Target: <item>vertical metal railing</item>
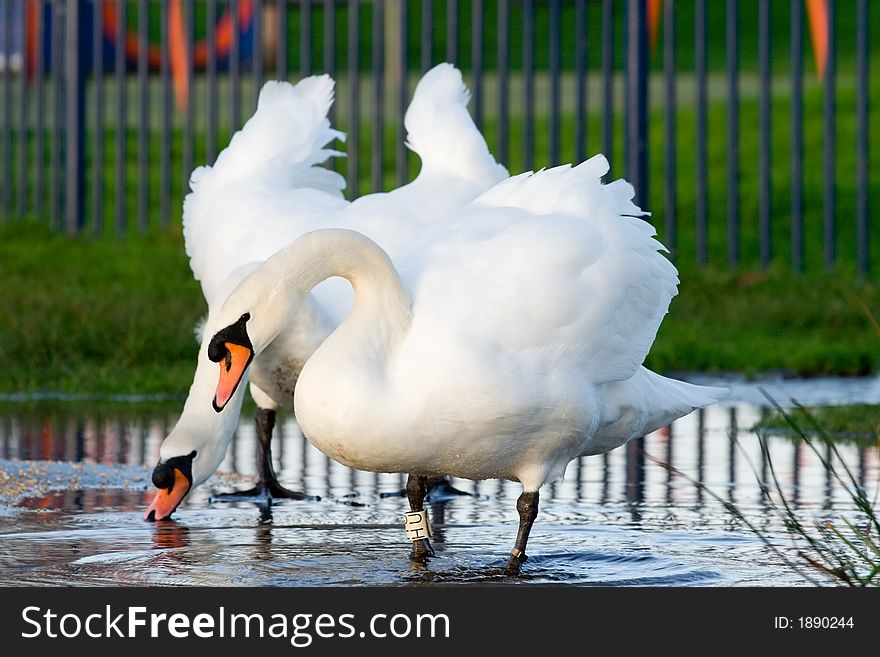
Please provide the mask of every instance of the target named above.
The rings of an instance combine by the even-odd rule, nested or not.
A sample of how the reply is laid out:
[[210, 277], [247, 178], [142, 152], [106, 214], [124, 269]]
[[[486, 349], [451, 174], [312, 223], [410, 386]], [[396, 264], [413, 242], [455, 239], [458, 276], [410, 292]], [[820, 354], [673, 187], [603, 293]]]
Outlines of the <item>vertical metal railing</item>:
[[790, 150], [791, 207], [791, 257], [793, 268], [799, 272], [804, 270], [803, 181], [803, 27], [802, 4], [801, 0], [791, 0], [790, 6], [791, 16], [791, 52], [790, 77], [791, 81]]
[[869, 271], [870, 256], [869, 249], [870, 240], [869, 221], [869, 187], [870, 183], [869, 170], [869, 55], [869, 16], [868, 0], [858, 0], [856, 24], [856, 64], [857, 68], [856, 85], [857, 98], [856, 103], [857, 121], [856, 140], [857, 162], [857, 184], [856, 219], [857, 269], [860, 275], [867, 275]]
[[[788, 266], [797, 271], [842, 267], [868, 277], [878, 249], [870, 242], [877, 184], [870, 176], [871, 108], [871, 20], [878, 20], [867, 0], [853, 0], [853, 11], [829, 1], [825, 23], [814, 12], [822, 3], [753, 1], [665, 0], [657, 6], [645, 0], [287, 0], [199, 0], [177, 3], [155, 0], [0, 0], [0, 220], [33, 217], [64, 231], [119, 234], [178, 226], [192, 168], [211, 163], [252, 112], [264, 78], [295, 79], [324, 72], [337, 78], [337, 98], [330, 121], [348, 133], [344, 169], [350, 197], [407, 183], [416, 159], [406, 150], [403, 118], [417, 77], [442, 57], [461, 67], [472, 94], [470, 110], [494, 154], [512, 173], [581, 160], [602, 151], [612, 164], [612, 177], [626, 175], [636, 187], [639, 203], [662, 223], [662, 236], [677, 262], [720, 267]], [[814, 40], [827, 41], [827, 56], [814, 51]]]
[[496, 140], [497, 148], [497, 155], [500, 161], [505, 162], [509, 161], [509, 140], [508, 135], [510, 128], [509, 120], [510, 108], [509, 60], [510, 56], [510, 0], [499, 0], [497, 25], [498, 43], [497, 54], [498, 94], [497, 115], [498, 119]]
[[573, 53], [576, 90], [575, 113], [575, 160], [579, 162], [587, 158], [587, 139], [588, 135], [587, 126], [588, 117], [587, 110], [587, 67], [589, 59], [589, 54], [587, 36], [587, 11], [586, 0], [574, 0], [574, 10], [575, 31], [574, 38], [575, 45]]
[[601, 48], [602, 76], [602, 139], [601, 150], [612, 164], [613, 163], [614, 123], [614, 15], [612, 0], [602, 0], [602, 44]]
[[433, 36], [434, 32], [433, 13], [433, 0], [421, 0], [420, 39], [420, 47], [421, 59], [420, 68], [422, 73], [428, 71], [432, 65]]
[[550, 81], [549, 133], [548, 138], [549, 146], [548, 165], [553, 166], [560, 164], [561, 158], [560, 148], [561, 116], [561, 47], [560, 43], [561, 21], [561, 5], [560, 0], [550, 0], [549, 9], [549, 25], [548, 42], [549, 46], [548, 61], [548, 70]]
[[[16, 164], [16, 211], [19, 216], [26, 214], [27, 202], [27, 177], [28, 163], [27, 159], [29, 138], [28, 124], [29, 106], [29, 96], [27, 92], [26, 75], [19, 75], [17, 91], [18, 95], [18, 129], [17, 144], [18, 158]], [[27, 6], [24, 0], [19, 0], [19, 23], [12, 28], [19, 30], [24, 35], [27, 30]]]
[[[216, 0], [207, 0], [205, 22], [205, 32], [206, 62], [205, 67], [207, 82], [207, 116], [205, 164], [213, 164], [217, 154], [217, 131], [219, 116], [217, 80], [217, 43], [214, 24], [217, 8]], [[280, 53], [278, 57], [279, 78], [284, 80], [284, 71], [282, 57]], [[278, 38], [278, 47], [280, 52], [283, 40]], [[284, 52], [283, 57], [286, 60], [286, 52]], [[287, 3], [281, 3], [282, 8]]]
[[75, 234], [82, 231], [84, 223], [84, 198], [85, 138], [84, 122], [85, 104], [85, 59], [83, 51], [84, 40], [83, 35], [87, 33], [86, 15], [80, 3], [73, 0], [66, 3], [65, 64], [66, 93], [65, 102], [65, 224], [68, 233]]
[[349, 111], [347, 148], [349, 153], [347, 179], [348, 194], [353, 198], [358, 197], [360, 118], [359, 110], [360, 100], [359, 49], [359, 0], [352, 0], [347, 7], [347, 49], [349, 88]]
[[171, 138], [172, 93], [170, 75], [170, 49], [169, 42], [170, 38], [168, 8], [167, 2], [160, 5], [160, 42], [161, 54], [160, 69], [161, 91], [161, 127], [160, 180], [160, 227], [167, 228], [170, 223], [171, 210]]
[[52, 4], [51, 56], [52, 104], [53, 108], [52, 117], [50, 176], [49, 192], [50, 222], [52, 227], [60, 230], [62, 226], [62, 213], [64, 193], [62, 172], [64, 171], [63, 149], [64, 97], [65, 85], [63, 48], [64, 24], [64, 5], [57, 1]]
[[3, 47], [0, 51], [3, 55], [4, 63], [2, 74], [2, 90], [3, 106], [2, 111], [3, 125], [0, 135], [1, 140], [0, 145], [0, 166], [2, 166], [2, 189], [0, 189], [0, 210], [5, 218], [10, 217], [12, 206], [11, 194], [12, 186], [12, 84], [13, 75], [11, 68], [7, 63], [11, 61], [12, 54], [13, 20], [12, 3], [7, 3], [4, 8], [3, 17], [4, 21], [2, 35]]
[[826, 269], [830, 269], [835, 264], [837, 247], [836, 222], [836, 92], [836, 56], [835, 37], [836, 31], [835, 2], [827, 2], [827, 59], [823, 84], [823, 144], [824, 148], [823, 161], [823, 170], [824, 190], [823, 194], [824, 262]]
[[[276, 47], [275, 57], [276, 75], [279, 80], [287, 80], [288, 73], [288, 2], [279, 2], [277, 8], [276, 31], [275, 37]], [[306, 15], [310, 10], [311, 4], [304, 8], [304, 12], [301, 22], [301, 42], [311, 44], [311, 26], [310, 13]], [[305, 68], [309, 63], [305, 55], [310, 54], [303, 52], [301, 58]], [[208, 9], [208, 21], [212, 20], [217, 13]]]
[[[44, 51], [43, 47], [36, 47], [33, 65], [34, 69], [33, 90], [36, 108], [35, 127], [36, 136], [34, 142], [34, 169], [33, 212], [38, 217], [44, 217], [46, 205], [45, 200], [45, 99], [44, 68], [45, 62]], [[38, 45], [44, 44], [46, 39], [45, 21], [37, 19], [34, 31], [34, 37]], [[41, 19], [45, 14], [45, 8], [43, 0], [39, 0], [36, 4], [36, 16]]]
[[93, 93], [94, 101], [93, 106], [94, 120], [92, 124], [92, 143], [93, 147], [92, 156], [92, 205], [91, 210], [93, 230], [94, 235], [103, 235], [104, 227], [104, 168], [105, 164], [104, 153], [105, 102], [104, 97], [104, 40], [102, 36], [103, 18], [103, 0], [96, 0], [92, 17], [93, 43], [92, 57], [93, 69]]
[[373, 96], [373, 117], [371, 158], [371, 189], [375, 192], [382, 191], [383, 185], [384, 155], [384, 87], [385, 83], [384, 72], [384, 0], [373, 0], [372, 42]]
[[727, 186], [727, 259], [729, 267], [736, 267], [739, 263], [739, 112], [739, 67], [738, 0], [728, 0], [726, 16], [727, 33], [726, 37], [727, 59]]
[[[300, 16], [300, 77], [309, 76], [312, 70], [311, 57], [311, 37], [312, 21], [311, 2], [304, 2], [301, 7]], [[279, 65], [278, 79], [285, 79], [286, 75], [282, 74], [282, 70], [286, 74], [286, 47], [287, 31], [286, 26], [288, 2], [280, 2], [278, 19], [279, 31], [278, 35], [279, 49], [278, 57]]]
[[483, 120], [483, 59], [484, 11], [483, 0], [472, 0], [472, 23], [471, 27], [472, 47], [471, 60], [472, 76], [472, 94], [471, 111], [473, 115], [474, 122], [478, 129], [481, 129]]
[[183, 88], [185, 107], [182, 113], [184, 122], [181, 167], [181, 174], [177, 179], [180, 189], [180, 197], [184, 196], [188, 190], [189, 177], [194, 165], [195, 159], [194, 149], [195, 131], [194, 123], [195, 119], [195, 100], [193, 92], [194, 60], [194, 50], [193, 35], [194, 15], [192, 3], [183, 2], [182, 22], [183, 34], [182, 46], [183, 50], [182, 54], [184, 71], [183, 76]]
[[649, 189], [648, 182], [648, 72], [648, 37], [646, 11], [646, 4], [641, 0], [629, 0], [627, 7], [626, 41], [627, 49], [626, 93], [627, 105], [625, 113], [626, 129], [626, 164], [627, 176], [635, 190], [635, 202], [643, 206], [647, 206]]
[[677, 176], [677, 91], [675, 33], [675, 0], [670, 0], [664, 4], [664, 86], [665, 92], [664, 121], [664, 173], [663, 177], [664, 201], [664, 242], [673, 258], [678, 257]]
[[148, 225], [148, 198], [150, 189], [149, 178], [149, 149], [148, 134], [150, 122], [148, 87], [148, 47], [149, 43], [148, 20], [148, 0], [138, 0], [137, 7], [137, 32], [138, 36], [137, 63], [138, 110], [137, 151], [137, 174], [138, 178], [137, 193], [137, 222], [138, 230], [142, 232], [146, 230]]
[[524, 0], [523, 13], [522, 51], [524, 86], [523, 84], [524, 100], [523, 143], [523, 169], [530, 170], [534, 168], [534, 156], [535, 146], [534, 142], [535, 102], [534, 69], [535, 65], [534, 56], [534, 0]]
[[706, 41], [707, 19], [707, 0], [696, 0], [695, 13], [695, 46], [696, 124], [695, 146], [696, 150], [695, 192], [696, 196], [695, 205], [696, 238], [695, 245], [696, 251], [695, 256], [697, 264], [702, 266], [708, 264], [707, 168], [707, 126], [708, 120], [707, 109], [707, 45]]
[[771, 143], [771, 93], [771, 71], [770, 0], [759, 0], [758, 33], [759, 85], [759, 159], [758, 170], [759, 192], [759, 259], [761, 268], [767, 268], [771, 262], [772, 254], [771, 206], [772, 190]]
[[[263, 83], [263, 59], [262, 55], [263, 33], [263, 0], [252, 0], [252, 39], [253, 41], [251, 59], [253, 84], [253, 94], [254, 100], [253, 109], [256, 110], [256, 102]], [[310, 2], [305, 4], [310, 7]]]
[[446, 17], [446, 57], [448, 61], [455, 62], [458, 58], [458, 0], [447, 0]]
[[231, 135], [241, 127], [240, 91], [240, 63], [241, 59], [240, 46], [240, 37], [241, 25], [239, 8], [240, 3], [235, 0], [230, 0], [229, 5], [231, 28], [231, 36], [229, 56], [230, 100], [230, 106], [231, 110], [229, 127]]
[[126, 111], [127, 99], [127, 89], [125, 39], [127, 29], [126, 24], [126, 2], [117, 2], [115, 5], [116, 13], [114, 50], [115, 54], [114, 66], [115, 70], [116, 102], [115, 145], [115, 172], [114, 176], [115, 192], [115, 200], [114, 211], [116, 231], [121, 235], [127, 230], [127, 209], [125, 205], [127, 181], [127, 153], [126, 149], [127, 117]]
[[[397, 86], [396, 107], [397, 121], [396, 125], [402, 126], [408, 102], [408, 13], [406, 0], [397, 0], [398, 22], [397, 26], [398, 34], [397, 71], [398, 75]], [[405, 144], [404, 130], [397, 130], [396, 149], [396, 181], [399, 187], [408, 181], [407, 152]]]
[[[335, 25], [335, 0], [324, 0], [323, 34], [324, 42], [324, 50], [323, 59], [324, 72], [332, 77], [336, 74], [335, 53], [336, 34]], [[332, 122], [334, 116], [334, 109], [331, 105], [329, 116]]]

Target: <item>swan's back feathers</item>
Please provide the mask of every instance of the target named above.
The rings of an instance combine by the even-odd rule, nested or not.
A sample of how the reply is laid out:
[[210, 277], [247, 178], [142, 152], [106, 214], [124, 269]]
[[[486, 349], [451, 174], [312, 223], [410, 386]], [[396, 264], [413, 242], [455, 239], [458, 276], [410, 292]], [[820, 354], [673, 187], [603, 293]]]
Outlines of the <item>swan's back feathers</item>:
[[407, 131], [407, 146], [421, 158], [422, 164], [421, 172], [428, 175], [445, 174], [485, 181], [492, 185], [508, 175], [506, 169], [494, 160], [482, 135], [475, 125], [467, 110], [470, 95], [457, 68], [447, 62], [436, 66], [424, 75], [418, 84], [404, 119], [404, 124]]
[[[326, 115], [333, 101], [334, 81], [328, 75], [307, 77], [295, 85], [276, 81], [266, 82], [260, 93], [257, 110], [219, 155], [214, 165], [199, 167], [192, 174], [190, 182], [191, 191], [184, 200], [183, 229], [186, 249], [195, 278], [201, 282], [206, 298], [210, 299], [212, 293], [232, 269], [260, 254], [243, 253], [239, 261], [232, 261], [219, 255], [241, 245], [240, 237], [255, 229], [254, 222], [262, 220], [256, 207], [240, 207], [244, 198], [279, 198], [293, 190], [311, 190], [341, 201], [345, 182], [339, 174], [317, 165], [340, 153], [326, 147], [332, 140], [345, 138], [343, 134], [331, 128]], [[292, 210], [287, 214], [294, 220], [297, 213]]]
[[[416, 276], [416, 318], [422, 311], [429, 320], [455, 324], [454, 330], [492, 337], [501, 352], [531, 354], [536, 363], [570, 363], [598, 384], [630, 378], [644, 361], [679, 283], [676, 269], [662, 253], [654, 228], [640, 217], [645, 214], [632, 201], [632, 186], [620, 180], [604, 186], [600, 179], [608, 170], [606, 158], [597, 156], [577, 167], [562, 167], [513, 177], [490, 189], [450, 220], [453, 225], [437, 232], [423, 247], [428, 263], [404, 262]], [[438, 317], [442, 303], [445, 320]]]

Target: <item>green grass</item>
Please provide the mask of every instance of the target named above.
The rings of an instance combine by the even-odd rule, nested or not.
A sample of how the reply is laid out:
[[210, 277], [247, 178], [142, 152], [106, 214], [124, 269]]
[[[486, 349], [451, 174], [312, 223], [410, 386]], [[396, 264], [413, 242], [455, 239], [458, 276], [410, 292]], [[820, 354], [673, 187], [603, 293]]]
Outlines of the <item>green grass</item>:
[[[805, 410], [832, 437], [849, 436], [857, 438], [870, 438], [874, 440], [880, 439], [880, 405], [874, 404], [859, 404], [813, 408], [809, 408]], [[783, 413], [777, 411], [760, 420], [754, 429], [770, 433], [780, 432], [789, 433], [791, 428], [787, 418]]]
[[[21, 222], [0, 229], [0, 275], [5, 285], [0, 301], [0, 363], [0, 393], [51, 391], [78, 393], [185, 394], [191, 381], [197, 349], [191, 329], [206, 308], [199, 288], [189, 271], [180, 236], [157, 233], [123, 240], [63, 237], [44, 227]], [[879, 368], [880, 341], [859, 303], [863, 303], [876, 315], [880, 315], [880, 289], [873, 283], [855, 281], [846, 275], [794, 275], [779, 271], [764, 273], [733, 273], [696, 269], [683, 271], [681, 290], [661, 328], [647, 364], [659, 371], [738, 371], [752, 373], [783, 370], [801, 374], [864, 374]]]
[[0, 276], [4, 282], [4, 291], [0, 298], [0, 361], [6, 364], [0, 377], [0, 390], [7, 392], [50, 390], [84, 393], [185, 393], [191, 380], [197, 345], [193, 337], [193, 325], [206, 308], [197, 283], [193, 280], [179, 237], [160, 234], [124, 240], [94, 240], [62, 237], [43, 227], [18, 224], [0, 231]]
[[862, 307], [866, 305], [876, 317], [880, 312], [880, 288], [876, 283], [861, 281], [839, 274], [810, 273], [798, 276], [781, 269], [764, 272], [731, 272], [708, 269], [687, 268], [681, 271], [680, 295], [674, 300], [647, 361], [647, 365], [660, 371], [736, 371], [752, 374], [770, 371], [807, 375], [854, 375], [871, 373], [880, 366], [880, 341]]

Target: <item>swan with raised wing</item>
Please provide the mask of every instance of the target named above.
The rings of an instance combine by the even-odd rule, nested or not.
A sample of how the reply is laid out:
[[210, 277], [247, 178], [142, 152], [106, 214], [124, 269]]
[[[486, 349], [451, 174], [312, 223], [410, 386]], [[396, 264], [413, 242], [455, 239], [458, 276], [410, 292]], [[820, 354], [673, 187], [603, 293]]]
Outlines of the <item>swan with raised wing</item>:
[[[421, 157], [422, 169], [414, 181], [390, 192], [367, 195], [349, 203], [342, 198], [343, 178], [319, 165], [335, 153], [326, 145], [342, 134], [332, 130], [326, 116], [333, 98], [333, 80], [326, 76], [308, 78], [296, 84], [268, 82], [260, 95], [257, 111], [219, 156], [215, 165], [195, 170], [184, 206], [184, 238], [194, 276], [200, 281], [209, 310], [205, 326], [211, 327], [214, 314], [233, 287], [279, 248], [304, 233], [323, 226], [350, 226], [372, 237], [392, 254], [428, 226], [508, 176], [506, 170], [495, 161], [467, 112], [468, 93], [459, 71], [450, 64], [440, 64], [425, 74], [417, 86], [405, 119], [409, 147]], [[277, 407], [293, 409], [295, 382], [304, 363], [344, 316], [352, 302], [351, 288], [330, 282], [303, 298], [294, 312], [289, 312], [277, 340], [250, 363], [250, 391], [259, 408], [256, 414], [259, 478], [255, 489], [214, 497], [270, 503], [273, 498], [303, 498], [302, 492], [288, 490], [279, 483], [273, 469], [270, 445]], [[152, 480], [159, 490], [145, 515], [149, 519], [168, 519], [189, 491], [209, 478], [221, 463], [237, 426], [244, 394], [237, 394], [218, 415], [206, 407], [215, 392], [215, 367], [201, 349], [192, 386], [178, 422], [163, 443]]]
[[[354, 306], [338, 327], [320, 345], [301, 370], [294, 394], [297, 419], [305, 436], [324, 453], [350, 467], [368, 471], [408, 473], [411, 510], [423, 514], [424, 478], [439, 473], [477, 480], [497, 478], [520, 481], [524, 490], [516, 503], [521, 525], [506, 570], [519, 573], [537, 511], [540, 487], [560, 477], [572, 458], [606, 452], [726, 396], [727, 391], [673, 380], [649, 371], [642, 365], [679, 283], [676, 269], [663, 254], [626, 181], [600, 182], [608, 167], [605, 158], [599, 155], [576, 167], [562, 167], [507, 178], [424, 233], [393, 259], [370, 238], [352, 230], [322, 229], [303, 235], [271, 257], [236, 286], [213, 318], [203, 346], [210, 360], [220, 365], [213, 406], [219, 413], [235, 398], [251, 360], [270, 350], [309, 291], [330, 277], [346, 278], [354, 292]], [[428, 538], [413, 541], [415, 557], [432, 553]]]

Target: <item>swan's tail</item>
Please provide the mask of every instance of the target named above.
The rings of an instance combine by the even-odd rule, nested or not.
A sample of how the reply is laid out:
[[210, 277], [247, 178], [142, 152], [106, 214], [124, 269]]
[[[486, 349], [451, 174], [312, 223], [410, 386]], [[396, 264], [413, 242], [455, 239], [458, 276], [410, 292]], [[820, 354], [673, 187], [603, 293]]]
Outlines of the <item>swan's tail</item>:
[[730, 389], [697, 385], [662, 376], [641, 366], [634, 376], [624, 381], [609, 383], [602, 386], [603, 395], [607, 402], [608, 417], [615, 418], [610, 423], [600, 428], [585, 455], [601, 453], [623, 444], [633, 438], [645, 435], [669, 424], [693, 411], [723, 400], [729, 396]]
[[[730, 390], [726, 388], [698, 385], [665, 377], [643, 367], [640, 371], [643, 377], [639, 385], [644, 400], [645, 422], [638, 435], [645, 435], [670, 424], [674, 421], [694, 411], [724, 400], [729, 396]], [[638, 373], [633, 379], [638, 378]]]
[[649, 419], [651, 426], [645, 428], [645, 432], [653, 431], [693, 411], [710, 405], [726, 399], [731, 391], [727, 388], [699, 385], [665, 377], [645, 368], [644, 372], [647, 380], [647, 384], [651, 386], [656, 395], [655, 399], [666, 408], [662, 411], [655, 411]]
[[451, 64], [443, 63], [436, 66], [425, 74], [417, 85], [412, 101], [405, 115], [404, 122], [407, 133], [407, 146], [421, 157], [423, 173], [436, 174], [446, 174], [494, 184], [508, 175], [507, 170], [493, 158], [481, 133], [475, 126], [466, 108], [470, 97], [459, 70]]

